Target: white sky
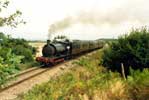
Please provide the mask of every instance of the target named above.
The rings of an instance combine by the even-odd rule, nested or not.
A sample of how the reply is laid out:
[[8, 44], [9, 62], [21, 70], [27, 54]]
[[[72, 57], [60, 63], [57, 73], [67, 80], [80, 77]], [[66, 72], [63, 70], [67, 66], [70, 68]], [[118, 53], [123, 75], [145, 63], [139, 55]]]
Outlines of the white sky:
[[[18, 9], [23, 12], [22, 18], [28, 23], [25, 25], [18, 26], [18, 28], [14, 29], [8, 27], [4, 27], [0, 28], [0, 31], [5, 32], [12, 35], [13, 37], [37, 40], [46, 40], [48, 37], [48, 30], [50, 25], [58, 21], [60, 21], [69, 16], [76, 16], [81, 13], [83, 12], [87, 12], [86, 15], [87, 16], [93, 20], [95, 16], [95, 21], [88, 24], [86, 24], [76, 23], [65, 29], [57, 32], [56, 34], [65, 35], [72, 39], [87, 39], [108, 38], [116, 38], [116, 37], [129, 31], [132, 27], [149, 26], [149, 6], [148, 8], [149, 1], [147, 0], [10, 0], [10, 5], [7, 11], [4, 15], [6, 14], [6, 15], [11, 13]], [[83, 14], [82, 13], [82, 18], [84, 18]], [[98, 21], [95, 23], [96, 19]], [[97, 23], [99, 22], [100, 24]]]

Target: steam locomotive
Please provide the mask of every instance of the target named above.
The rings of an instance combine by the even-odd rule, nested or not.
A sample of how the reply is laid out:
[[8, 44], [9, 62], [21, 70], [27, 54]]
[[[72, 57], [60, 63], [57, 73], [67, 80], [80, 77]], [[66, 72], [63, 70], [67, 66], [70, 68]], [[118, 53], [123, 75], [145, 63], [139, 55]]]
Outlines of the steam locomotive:
[[45, 65], [53, 65], [57, 63], [65, 61], [67, 59], [69, 59], [77, 55], [92, 51], [103, 47], [104, 42], [100, 40], [90, 41], [85, 40], [85, 41], [80, 40], [76, 40], [70, 41], [69, 40], [50, 42], [50, 40], [47, 40], [47, 44], [42, 48], [42, 55], [41, 57], [37, 57], [36, 60], [36, 61], [41, 63]]

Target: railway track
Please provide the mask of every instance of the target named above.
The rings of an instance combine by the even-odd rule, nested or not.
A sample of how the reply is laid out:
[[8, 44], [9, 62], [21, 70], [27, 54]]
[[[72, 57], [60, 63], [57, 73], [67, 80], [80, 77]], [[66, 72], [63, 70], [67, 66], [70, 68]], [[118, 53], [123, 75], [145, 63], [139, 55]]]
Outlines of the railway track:
[[45, 71], [49, 69], [50, 68], [33, 67], [35, 68], [31, 68], [24, 71], [18, 74], [13, 75], [7, 78], [9, 79], [6, 80], [10, 80], [10, 79], [15, 77], [17, 79], [12, 81], [8, 84], [7, 84], [0, 89], [0, 93], [10, 88], [23, 82], [36, 76], [40, 74], [45, 72]]
[[17, 80], [12, 82], [4, 87], [0, 90], [0, 100], [9, 100], [13, 98], [13, 99], [17, 98], [18, 95], [22, 93], [26, 92], [34, 86], [34, 85], [44, 83], [42, 82], [47, 82], [50, 78], [61, 75], [63, 73], [73, 66], [71, 66], [72, 62], [73, 61], [77, 60], [82, 55], [75, 57], [72, 59], [66, 61], [62, 63], [58, 64], [57, 65], [44, 68], [40, 67], [31, 68], [20, 73], [13, 76], [11, 76], [8, 78], [15, 77], [16, 77]]
[[47, 71], [52, 70], [53, 67], [54, 69], [54, 67], [62, 65], [68, 62], [69, 61], [71, 60], [68, 60], [68, 61], [52, 66], [50, 66], [45, 68], [41, 67], [37, 67], [31, 68], [21, 72], [21, 73], [13, 75], [13, 76], [8, 77], [8, 79], [10, 79], [16, 77], [17, 80], [15, 80], [6, 85], [2, 88], [0, 89], [0, 93], [6, 91], [4, 90], [8, 90], [8, 89], [18, 85], [21, 84], [21, 83], [33, 78]]
[[80, 56], [76, 56], [72, 59], [66, 61], [62, 63], [60, 63], [56, 65], [51, 66], [44, 68], [42, 67], [44, 66], [38, 67], [36, 67], [30, 68], [19, 73], [8, 77], [7, 80], [11, 80], [12, 78], [16, 78], [16, 80], [14, 80], [4, 86], [0, 89], [0, 93], [8, 89], [21, 83], [28, 80], [41, 74], [51, 69], [53, 68], [51, 67], [54, 67], [62, 65], [72, 60], [79, 58], [79, 57], [83, 55], [78, 55]]
[[72, 67], [70, 65], [68, 68], [67, 64], [68, 66], [72, 61], [70, 60], [65, 62], [64, 62], [48, 68], [40, 68], [34, 69], [34, 68], [16, 75], [17, 77], [17, 81], [15, 81], [5, 87], [0, 90], [0, 100], [15, 100], [18, 96], [19, 94], [24, 93], [31, 89], [32, 89], [32, 87], [38, 84], [39, 84], [49, 81], [49, 79], [53, 78], [54, 77], [58, 76], [66, 71], [70, 68]]
[[40, 69], [42, 67], [32, 67], [34, 68], [30, 68], [19, 73], [8, 77], [8, 80], [12, 78], [20, 76], [33, 71]]

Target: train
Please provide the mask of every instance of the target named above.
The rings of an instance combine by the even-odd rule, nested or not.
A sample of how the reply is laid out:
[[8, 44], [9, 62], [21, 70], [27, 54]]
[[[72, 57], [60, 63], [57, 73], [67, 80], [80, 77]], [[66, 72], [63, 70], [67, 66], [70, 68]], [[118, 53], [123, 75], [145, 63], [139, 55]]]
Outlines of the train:
[[90, 52], [94, 50], [99, 49], [103, 47], [104, 43], [102, 40], [75, 40], [71, 41], [67, 39], [65, 40], [63, 40], [51, 42], [50, 40], [47, 40], [47, 43], [43, 46], [42, 51], [42, 56], [38, 57], [36, 57], [36, 61], [44, 65], [54, 65], [61, 62], [65, 61], [65, 60], [73, 58], [75, 56], [85, 53]]

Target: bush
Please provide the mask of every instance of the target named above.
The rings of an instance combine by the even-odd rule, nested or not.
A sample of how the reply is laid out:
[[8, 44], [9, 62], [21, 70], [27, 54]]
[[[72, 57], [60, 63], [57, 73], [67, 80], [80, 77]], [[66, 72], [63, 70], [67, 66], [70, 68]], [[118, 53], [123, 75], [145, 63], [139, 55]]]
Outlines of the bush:
[[33, 56], [36, 52], [36, 49], [28, 44], [28, 41], [27, 41], [23, 39], [16, 39], [5, 36], [3, 33], [0, 33], [0, 43], [1, 47], [5, 50], [3, 50], [0, 52], [0, 56], [5, 57], [5, 53], [6, 54], [8, 50], [6, 49], [12, 49], [12, 53], [15, 53], [13, 54], [24, 56], [24, 57], [21, 61], [23, 62], [21, 63], [31, 62], [33, 61], [33, 57], [32, 54]]
[[138, 69], [142, 70], [144, 68], [148, 68], [149, 62], [149, 32], [146, 28], [142, 28], [140, 29], [136, 29], [131, 31], [129, 35], [125, 35], [119, 38], [116, 42], [112, 42], [106, 50], [105, 48], [102, 58], [102, 64], [110, 69], [114, 71], [116, 70], [120, 72], [121, 72], [121, 63], [125, 64], [124, 65], [126, 75], [127, 74], [129, 74], [129, 70], [130, 66], [134, 69]]
[[[19, 70], [18, 64], [20, 64], [22, 57], [20, 56], [16, 56], [16, 55], [12, 53], [11, 49], [7, 49], [7, 52], [5, 54], [4, 59], [1, 55], [0, 58], [0, 87], [5, 83], [8, 81], [7, 78], [9, 76], [18, 72]], [[4, 51], [4, 49], [0, 48], [0, 51]]]
[[7, 54], [10, 50], [10, 48], [9, 48], [3, 47], [5, 48], [0, 48], [0, 57], [2, 57], [5, 61], [7, 58]]
[[9, 82], [8, 77], [11, 75], [16, 73], [21, 69], [17, 66], [22, 62], [24, 63], [28, 62], [33, 61], [33, 56], [31, 56], [35, 53], [35, 49], [29, 45], [27, 41], [23, 39], [14, 39], [4, 35], [4, 34], [0, 32], [0, 87], [6, 83], [8, 80]]
[[30, 49], [26, 48], [25, 48], [21, 45], [17, 45], [17, 47], [16, 45], [14, 49], [13, 47], [13, 53], [16, 53], [14, 54], [24, 56], [23, 60], [22, 58], [22, 63], [29, 62], [33, 61], [32, 51]]
[[34, 87], [34, 88], [27, 93], [25, 94], [21, 97], [18, 99], [29, 100], [34, 100], [38, 99], [47, 100], [101, 100], [99, 99], [106, 100], [128, 100], [128, 96], [125, 88], [125, 83], [122, 81], [119, 73], [107, 72], [101, 65], [99, 68], [98, 64], [99, 54], [100, 56], [101, 52], [98, 52], [98, 53], [90, 55], [86, 56], [88, 57], [83, 57], [79, 60], [74, 62], [74, 67], [70, 69], [70, 70], [63, 74], [58, 74], [59, 76], [52, 77], [52, 79], [48, 80], [50, 81]]
[[149, 89], [149, 69], [145, 69], [141, 72], [138, 70], [134, 71], [133, 69], [130, 69], [130, 76], [128, 76], [127, 83], [129, 86], [129, 90], [132, 95], [132, 97], [136, 100], [147, 100], [149, 97], [149, 91], [148, 93]]

